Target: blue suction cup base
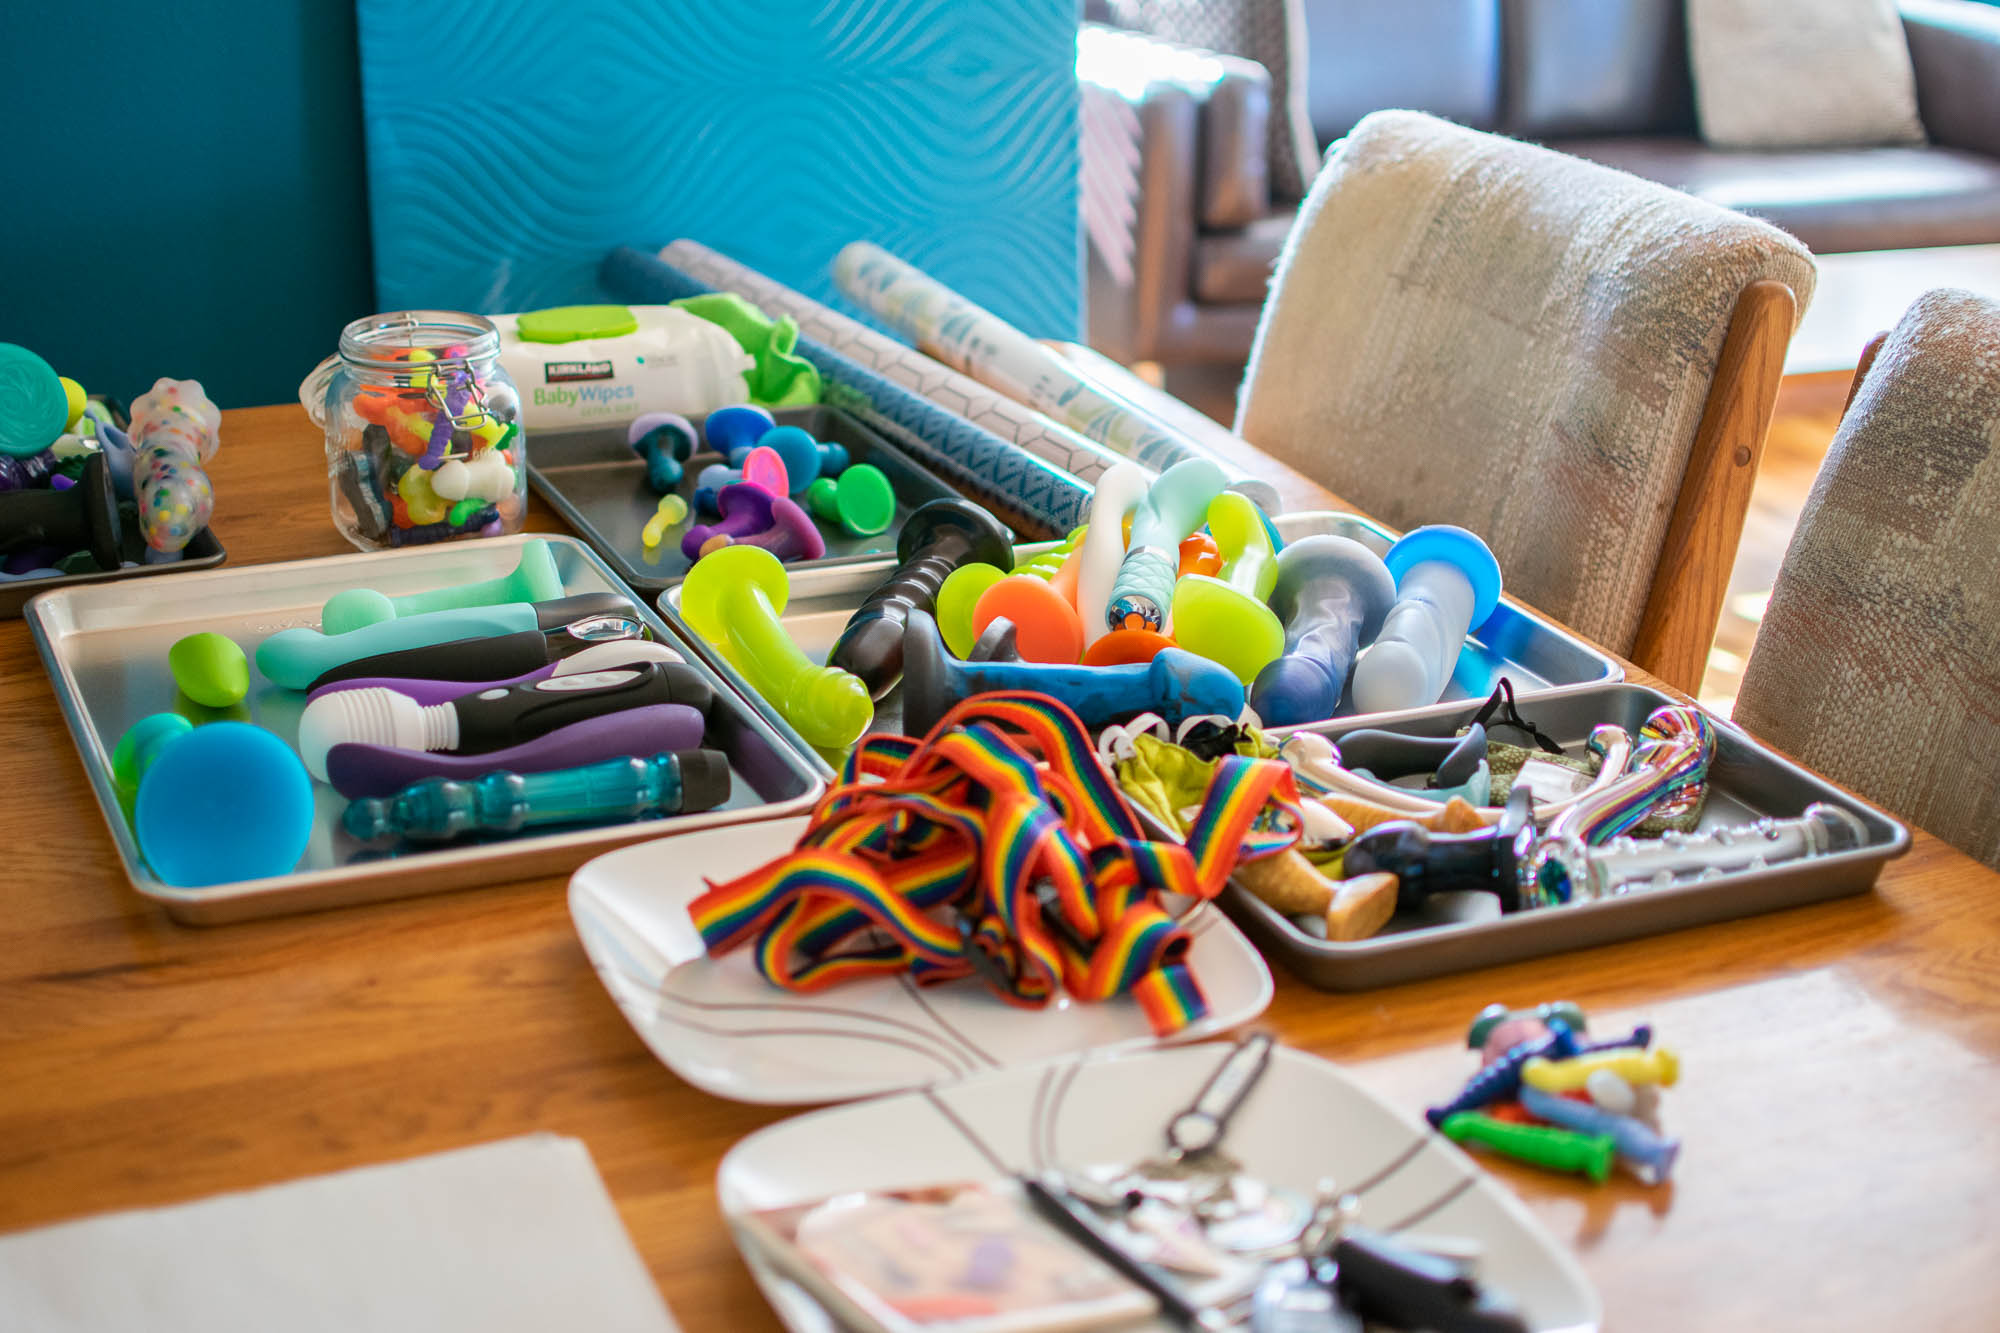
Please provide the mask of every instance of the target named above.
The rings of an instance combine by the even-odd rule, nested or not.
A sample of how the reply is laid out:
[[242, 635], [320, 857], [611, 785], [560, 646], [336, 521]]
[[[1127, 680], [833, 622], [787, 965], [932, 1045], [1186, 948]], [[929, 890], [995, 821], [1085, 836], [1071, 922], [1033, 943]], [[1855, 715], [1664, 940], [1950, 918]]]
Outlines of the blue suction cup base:
[[174, 743], [147, 769], [134, 808], [134, 827], [142, 854], [161, 881], [177, 887], [199, 887], [286, 874], [294, 868], [309, 842], [314, 820], [313, 785], [296, 753], [275, 735], [248, 723], [220, 722], [198, 728]]
[[1415, 565], [1431, 561], [1442, 561], [1456, 566], [1465, 574], [1473, 589], [1474, 603], [1470, 626], [1475, 631], [1490, 617], [1497, 606], [1502, 589], [1502, 576], [1498, 562], [1484, 541], [1469, 530], [1452, 525], [1436, 524], [1414, 529], [1396, 542], [1384, 556], [1384, 562], [1400, 586], [1404, 574]]

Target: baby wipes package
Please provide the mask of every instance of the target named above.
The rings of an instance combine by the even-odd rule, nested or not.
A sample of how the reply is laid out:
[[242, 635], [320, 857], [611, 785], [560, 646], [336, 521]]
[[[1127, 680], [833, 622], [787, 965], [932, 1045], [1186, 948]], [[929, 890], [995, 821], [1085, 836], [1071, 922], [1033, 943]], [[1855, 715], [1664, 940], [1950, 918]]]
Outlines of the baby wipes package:
[[624, 425], [646, 412], [671, 412], [692, 418], [751, 399], [749, 381], [758, 363], [725, 327], [675, 306], [588, 305], [492, 316], [501, 333], [500, 359], [517, 386], [525, 428], [530, 432]]

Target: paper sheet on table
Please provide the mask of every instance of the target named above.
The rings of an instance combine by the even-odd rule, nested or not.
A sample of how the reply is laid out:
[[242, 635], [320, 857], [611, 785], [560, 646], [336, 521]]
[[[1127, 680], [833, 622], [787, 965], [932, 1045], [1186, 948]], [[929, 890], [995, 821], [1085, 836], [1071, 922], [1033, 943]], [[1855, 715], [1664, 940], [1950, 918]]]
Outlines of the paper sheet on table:
[[580, 1141], [542, 1134], [276, 1185], [172, 1207], [109, 1214], [0, 1238], [0, 1325], [41, 1333], [269, 1333], [364, 1333], [447, 1330], [511, 1333], [573, 1328], [600, 1333], [673, 1333], [676, 1327]]

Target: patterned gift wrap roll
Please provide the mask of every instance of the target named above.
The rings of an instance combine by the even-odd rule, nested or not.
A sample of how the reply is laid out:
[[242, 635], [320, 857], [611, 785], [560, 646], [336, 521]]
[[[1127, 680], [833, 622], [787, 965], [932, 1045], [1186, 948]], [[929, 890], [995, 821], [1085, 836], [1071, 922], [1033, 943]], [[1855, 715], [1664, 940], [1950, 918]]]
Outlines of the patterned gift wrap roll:
[[1121, 455], [918, 350], [885, 335], [693, 240], [681, 239], [664, 248], [658, 257], [696, 280], [740, 295], [770, 314], [792, 315], [803, 335], [917, 393], [954, 410], [1064, 472], [1091, 484], [1105, 471], [1122, 461]]
[[834, 261], [834, 278], [847, 298], [940, 361], [1025, 404], [1048, 412], [1092, 441], [1159, 473], [1191, 458], [1207, 458], [1225, 470], [1231, 489], [1241, 491], [1269, 514], [1279, 512], [1279, 497], [1270, 483], [1248, 476], [1192, 439], [1089, 381], [1053, 351], [923, 272], [869, 242], [856, 241], [843, 248]]
[[[1086, 521], [1092, 488], [1040, 458], [872, 370], [802, 335], [794, 351], [818, 368], [828, 386], [827, 403], [850, 410], [958, 489], [1043, 529], [1023, 536], [1058, 536]], [[665, 303], [714, 291], [669, 263], [630, 247], [620, 247], [607, 256], [599, 272], [602, 286], [620, 301]]]

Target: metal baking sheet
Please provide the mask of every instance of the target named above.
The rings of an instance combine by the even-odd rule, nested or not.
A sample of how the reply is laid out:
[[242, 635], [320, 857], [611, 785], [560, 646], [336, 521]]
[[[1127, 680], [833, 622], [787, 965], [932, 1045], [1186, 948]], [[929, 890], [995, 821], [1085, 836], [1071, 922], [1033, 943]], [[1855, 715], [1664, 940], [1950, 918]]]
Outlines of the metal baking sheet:
[[[84, 587], [126, 580], [144, 579], [214, 568], [226, 562], [226, 552], [211, 528], [203, 528], [190, 540], [179, 561], [161, 564], [134, 563], [117, 569], [34, 579], [13, 579], [0, 581], [0, 618], [21, 618], [27, 603], [36, 595], [53, 590]], [[127, 559], [138, 562], [144, 548], [135, 526], [127, 525], [124, 534]]]
[[[659, 547], [646, 549], [642, 540], [643, 528], [656, 512], [659, 499], [645, 482], [645, 465], [628, 446], [625, 426], [533, 434], [528, 446], [529, 475], [536, 489], [630, 586], [650, 598], [679, 580], [691, 564], [680, 551], [680, 540], [689, 525], [714, 519], [694, 514], [670, 530]], [[848, 448], [851, 463], [872, 463], [888, 477], [899, 504], [887, 530], [869, 537], [851, 537], [835, 523], [818, 522], [828, 551], [820, 560], [788, 562], [793, 571], [834, 567], [893, 556], [903, 523], [913, 509], [932, 499], [956, 495], [950, 486], [843, 411], [822, 406], [773, 412], [776, 423], [800, 426], [822, 442], [837, 442]], [[702, 452], [688, 462], [678, 492], [692, 507], [697, 477], [702, 468], [724, 460], [715, 452]]]
[[[1865, 892], [1873, 886], [1884, 862], [1907, 851], [1911, 837], [1904, 826], [1755, 741], [1733, 725], [1718, 719], [1716, 756], [1710, 772], [1710, 789], [1700, 828], [1745, 824], [1761, 817], [1794, 817], [1817, 801], [1854, 813], [1867, 829], [1867, 842], [1860, 848], [1608, 899], [1532, 910], [1478, 922], [1437, 923], [1419, 914], [1400, 913], [1380, 935], [1360, 941], [1334, 943], [1308, 934], [1233, 880], [1221, 897], [1222, 906], [1270, 956], [1312, 986], [1341, 991], [1361, 990], [1547, 955]], [[1620, 684], [1542, 696], [1525, 704], [1521, 712], [1571, 754], [1581, 754], [1592, 726], [1610, 722], [1635, 733], [1654, 709], [1681, 700], [1642, 685]], [[1469, 722], [1477, 705], [1463, 704], [1447, 712], [1395, 720], [1387, 729], [1419, 736], [1449, 736]], [[1362, 725], [1383, 726], [1378, 719], [1344, 719], [1308, 728], [1335, 738]]]
[[[1519, 698], [1623, 680], [1622, 665], [1544, 618], [1503, 601], [1492, 617], [1467, 640], [1442, 702], [1432, 707], [1367, 717], [1419, 717], [1457, 713], [1462, 701], [1488, 699], [1503, 675], [1511, 681]], [[789, 601], [781, 620], [805, 653], [823, 662], [853, 611], [895, 565], [890, 559], [828, 568], [792, 568]], [[1383, 553], [1396, 540], [1391, 530], [1355, 514], [1317, 511], [1277, 516], [1274, 523], [1285, 542], [1323, 533], [1348, 537]], [[686, 637], [701, 646], [711, 664], [758, 704], [768, 720], [795, 737], [788, 725], [722, 657], [679, 619], [677, 586], [660, 596], [659, 605]], [[878, 706], [873, 730], [894, 732], [900, 729], [899, 692], [892, 691]], [[1051, 548], [1051, 542], [1017, 546], [1020, 559]]]
[[[255, 670], [254, 649], [268, 634], [298, 626], [316, 626], [325, 599], [344, 588], [365, 587], [394, 595], [498, 577], [514, 569], [528, 540], [548, 541], [567, 595], [623, 590], [609, 568], [580, 541], [566, 536], [520, 535], [384, 553], [351, 555], [185, 575], [170, 582], [120, 582], [44, 593], [29, 605], [27, 617], [111, 835], [133, 886], [183, 923], [210, 924], [567, 872], [604, 850], [629, 842], [725, 824], [782, 817], [807, 811], [824, 789], [825, 770], [815, 758], [771, 725], [646, 605], [636, 604], [638, 615], [716, 687], [716, 707], [705, 742], [729, 754], [735, 782], [724, 806], [697, 814], [386, 853], [365, 848], [338, 827], [345, 802], [331, 787], [315, 783], [316, 829], [302, 862], [288, 875], [201, 888], [171, 887], [154, 877], [140, 853], [111, 775], [109, 753], [127, 728], [152, 712], [175, 710], [201, 721], [228, 715], [259, 724], [293, 745], [304, 694], [275, 686]], [[206, 710], [180, 696], [167, 667], [167, 649], [179, 638], [204, 629], [226, 634], [252, 657], [250, 694], [236, 710]]]

